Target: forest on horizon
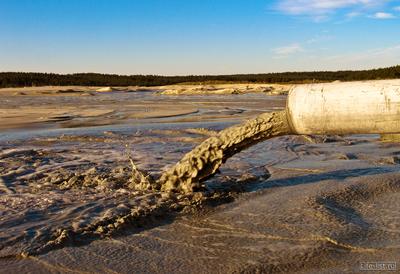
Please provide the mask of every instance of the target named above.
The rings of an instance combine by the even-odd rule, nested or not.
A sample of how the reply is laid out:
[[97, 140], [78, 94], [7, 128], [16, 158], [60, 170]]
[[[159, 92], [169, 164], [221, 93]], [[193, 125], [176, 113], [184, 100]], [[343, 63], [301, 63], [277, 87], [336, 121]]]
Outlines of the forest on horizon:
[[168, 76], [152, 75], [123, 75], [111, 74], [89, 73], [63, 74], [26, 72], [0, 72], [0, 88], [13, 87], [52, 86], [158, 86], [185, 83], [289, 83], [302, 83], [319, 82], [342, 81], [372, 80], [387, 79], [395, 79], [400, 78], [400, 65], [390, 67], [369, 70], [327, 71], [299, 72], [266, 73], [258, 74], [211, 75]]

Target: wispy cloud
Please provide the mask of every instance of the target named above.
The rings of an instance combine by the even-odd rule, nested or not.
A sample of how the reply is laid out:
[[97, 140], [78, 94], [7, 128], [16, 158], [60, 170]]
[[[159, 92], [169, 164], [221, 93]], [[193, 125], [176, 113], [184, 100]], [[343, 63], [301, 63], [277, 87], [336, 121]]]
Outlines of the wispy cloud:
[[320, 62], [315, 66], [321, 66], [317, 69], [328, 70], [353, 69], [363, 69], [372, 68], [393, 66], [398, 64], [397, 60], [400, 60], [400, 44], [394, 44], [379, 48], [364, 49], [360, 49], [356, 51], [349, 52], [336, 55], [328, 55], [318, 56], [315, 60]]
[[310, 39], [306, 40], [305, 44], [306, 43], [308, 44], [312, 44], [316, 43], [329, 41], [334, 39], [335, 37], [331, 35], [327, 34], [322, 34], [324, 35], [317, 35], [313, 37]]
[[[277, 0], [275, 7], [277, 10], [286, 14], [298, 16], [307, 16], [316, 22], [326, 21], [336, 14], [340, 11], [344, 11], [344, 20], [348, 21], [358, 17], [364, 17], [376, 19], [389, 19], [396, 18], [395, 15], [385, 10], [385, 8], [390, 8], [390, 10], [400, 11], [400, 6], [394, 7], [390, 7], [390, 3], [394, 3], [399, 0]], [[369, 16], [372, 12], [377, 12]]]
[[311, 45], [319, 45], [325, 42], [335, 39], [335, 37], [326, 33], [327, 32], [323, 32], [322, 34], [315, 35], [315, 36], [307, 40], [300, 42], [293, 43], [286, 46], [284, 46], [272, 49], [272, 51], [275, 55], [274, 57], [279, 59], [282, 58], [294, 55], [298, 53], [305, 52], [310, 53], [309, 48], [310, 50]]
[[386, 0], [281, 0], [277, 5], [278, 10], [290, 14], [298, 15], [305, 14], [320, 14], [328, 14], [337, 10], [347, 8], [367, 8], [384, 4], [388, 1]]
[[276, 48], [271, 51], [276, 54], [279, 57], [284, 57], [297, 53], [304, 51], [303, 47], [298, 43], [294, 43], [292, 44], [287, 46], [281, 47]]
[[[367, 63], [373, 60], [383, 60], [387, 59], [392, 61], [398, 59], [400, 56], [400, 44], [389, 46], [390, 47], [371, 49], [367, 50], [356, 53], [352, 53], [333, 56], [327, 57], [324, 61], [331, 61], [348, 62], [363, 63], [363, 62]], [[378, 61], [374, 63], [379, 63]]]
[[346, 18], [351, 19], [364, 15], [360, 12], [354, 11], [352, 12], [350, 12], [346, 14]]
[[396, 18], [393, 14], [385, 12], [378, 12], [369, 17], [376, 19], [392, 19]]

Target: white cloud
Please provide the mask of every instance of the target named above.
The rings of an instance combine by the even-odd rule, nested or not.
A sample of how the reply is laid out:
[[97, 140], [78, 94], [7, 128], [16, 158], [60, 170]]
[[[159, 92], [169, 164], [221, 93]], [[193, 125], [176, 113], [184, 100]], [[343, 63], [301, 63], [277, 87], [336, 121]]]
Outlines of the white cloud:
[[329, 48], [323, 48], [308, 50], [305, 47], [306, 54], [301, 54], [294, 56], [268, 59], [268, 66], [263, 70], [271, 69], [268, 71], [301, 71], [324, 70], [353, 70], [368, 69], [393, 66], [399, 64], [398, 60], [400, 60], [400, 43], [393, 43], [395, 44], [374, 48], [360, 48], [343, 52], [337, 53], [335, 49]]
[[276, 55], [281, 56], [286, 56], [290, 55], [304, 51], [304, 50], [300, 44], [296, 43], [292, 44], [287, 46], [276, 48], [272, 50]]
[[326, 62], [336, 61], [344, 63], [352, 63], [352, 62], [361, 64], [363, 63], [372, 63], [379, 64], [380, 61], [389, 60], [393, 64], [400, 56], [400, 44], [384, 48], [370, 49], [371, 50], [362, 51], [355, 53], [346, 54], [327, 57], [325, 60]]
[[349, 19], [355, 18], [363, 15], [362, 13], [355, 11], [354, 12], [350, 12], [346, 14], [346, 17]]
[[314, 15], [312, 19], [313, 19], [313, 21], [318, 23], [319, 22], [323, 22], [328, 20], [329, 18], [328, 16], [324, 15]]
[[320, 14], [327, 14], [335, 11], [339, 9], [348, 8], [367, 8], [384, 4], [389, 0], [280, 0], [277, 6], [278, 10], [290, 14], [298, 15], [305, 14], [313, 14], [311, 15]]
[[396, 6], [398, 7], [394, 7], [393, 10], [398, 11], [400, 11], [400, 6]]
[[311, 38], [300, 43], [300, 42], [289, 44], [289, 45], [272, 49], [272, 51], [275, 55], [273, 58], [278, 59], [290, 56], [296, 54], [296, 53], [307, 52], [309, 53], [307, 47], [312, 44], [319, 44], [335, 39], [335, 37], [331, 35], [327, 34], [327, 32], [325, 31], [321, 33], [323, 34], [319, 34]]
[[334, 39], [335, 37], [331, 35], [325, 34], [323, 35], [317, 35], [310, 39], [306, 40], [306, 42], [304, 43], [310, 44], [319, 43], [329, 41]]
[[378, 19], [392, 19], [396, 17], [393, 14], [385, 12], [378, 12], [376, 13], [375, 14], [371, 16], [371, 18]]

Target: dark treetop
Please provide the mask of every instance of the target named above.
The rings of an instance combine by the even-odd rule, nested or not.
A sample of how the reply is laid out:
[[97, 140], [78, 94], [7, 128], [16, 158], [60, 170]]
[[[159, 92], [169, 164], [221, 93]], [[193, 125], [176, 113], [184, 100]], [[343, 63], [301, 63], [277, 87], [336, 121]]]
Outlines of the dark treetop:
[[0, 72], [0, 87], [17, 87], [40, 86], [67, 86], [71, 85], [84, 86], [154, 86], [184, 83], [227, 83], [231, 82], [250, 83], [297, 83], [338, 81], [372, 80], [400, 78], [400, 65], [392, 67], [368, 70], [354, 71], [325, 71], [303, 72], [294, 72], [251, 74], [221, 75], [201, 75], [179, 76], [138, 75], [131, 76], [111, 74], [88, 73], [70, 74], [39, 73], [27, 72]]

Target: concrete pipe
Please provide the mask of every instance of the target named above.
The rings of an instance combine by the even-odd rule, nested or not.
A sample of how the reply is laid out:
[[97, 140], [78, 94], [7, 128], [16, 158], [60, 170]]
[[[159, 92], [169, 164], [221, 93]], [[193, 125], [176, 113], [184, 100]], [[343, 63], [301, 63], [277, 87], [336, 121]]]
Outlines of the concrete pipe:
[[196, 189], [200, 189], [204, 187], [201, 182], [212, 176], [227, 159], [237, 153], [259, 142], [278, 136], [296, 134], [313, 135], [324, 134], [383, 134], [400, 133], [400, 86], [390, 81], [385, 81], [377, 84], [362, 82], [303, 85], [295, 88], [289, 94], [285, 111], [270, 113], [264, 113], [239, 125], [224, 129], [214, 136], [210, 137], [184, 156], [177, 164], [165, 172], [158, 181], [158, 187], [163, 191], [169, 191], [191, 193]]
[[287, 118], [293, 134], [311, 134], [315, 135], [322, 134], [387, 134], [400, 132], [400, 85], [390, 81], [384, 81], [378, 84], [362, 82], [302, 85], [295, 88], [289, 93], [286, 108]]

